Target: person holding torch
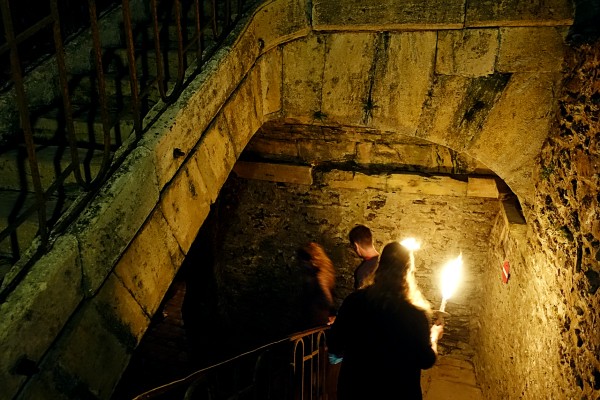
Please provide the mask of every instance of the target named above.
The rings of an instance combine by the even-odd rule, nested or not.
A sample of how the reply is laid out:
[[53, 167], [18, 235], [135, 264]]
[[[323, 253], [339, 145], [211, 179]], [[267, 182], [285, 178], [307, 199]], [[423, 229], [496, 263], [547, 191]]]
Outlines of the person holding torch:
[[379, 399], [399, 398], [421, 400], [422, 396], [420, 381], [421, 370], [432, 367], [437, 357], [437, 341], [442, 337], [443, 325], [430, 325], [430, 310], [414, 304], [412, 291], [417, 290], [407, 281], [411, 265], [410, 250], [396, 242], [390, 242], [383, 249], [372, 285], [352, 293], [345, 299], [339, 310], [338, 315], [329, 332], [327, 339], [329, 352], [343, 358], [338, 383], [338, 400]]

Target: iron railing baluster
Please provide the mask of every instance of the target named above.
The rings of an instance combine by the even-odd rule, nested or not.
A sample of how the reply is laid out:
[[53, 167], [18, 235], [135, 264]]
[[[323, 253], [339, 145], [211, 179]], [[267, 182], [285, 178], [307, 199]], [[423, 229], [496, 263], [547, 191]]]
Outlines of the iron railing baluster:
[[98, 82], [98, 92], [103, 132], [103, 158], [100, 171], [97, 176], [98, 181], [102, 178], [108, 169], [111, 153], [110, 154], [111, 142], [110, 131], [111, 127], [110, 122], [110, 118], [108, 112], [108, 101], [106, 93], [106, 84], [102, 56], [102, 45], [100, 39], [100, 34], [98, 24], [95, 0], [88, 0], [89, 11], [93, 43], [93, 47], [96, 70], [96, 78]]
[[[324, 326], [301, 332], [239, 355], [222, 362], [195, 372], [182, 379], [166, 384], [136, 396], [134, 400], [176, 399], [175, 394], [184, 389], [183, 400], [195, 398], [199, 395], [216, 400], [226, 399], [253, 398], [262, 400], [275, 399], [280, 400], [329, 399], [331, 386], [327, 386], [326, 374], [328, 365], [325, 338], [328, 327]], [[250, 363], [254, 368], [248, 372], [242, 368]], [[282, 371], [289, 372], [282, 375]]]
[[166, 81], [164, 69], [164, 65], [162, 61], [162, 56], [160, 38], [159, 16], [158, 13], [157, 0], [151, 0], [151, 12], [153, 25], [154, 45], [156, 56], [157, 77], [156, 78], [158, 91], [160, 96], [162, 100], [166, 102], [167, 96]]
[[200, 4], [199, 0], [194, 0], [195, 8], [195, 20], [194, 18], [196, 34], [195, 38], [197, 42], [197, 68], [201, 68], [203, 54], [204, 40], [204, 36], [202, 30], [203, 28], [201, 19], [203, 15], [203, 11], [200, 8]]
[[31, 175], [36, 201], [38, 217], [38, 229], [39, 235], [43, 243], [47, 242], [48, 236], [48, 232], [46, 220], [46, 206], [36, 154], [36, 148], [33, 138], [33, 133], [23, 78], [22, 70], [20, 62], [17, 41], [14, 30], [13, 23], [8, 0], [2, 0], [0, 3], [0, 9], [2, 16], [7, 43], [10, 49], [10, 56], [11, 70], [15, 91], [17, 104], [20, 116], [20, 121], [28, 156]]
[[[0, 242], [10, 241], [11, 261], [16, 262], [22, 253], [17, 239], [17, 231], [29, 216], [37, 212], [39, 239], [43, 246], [47, 245], [51, 232], [64, 230], [67, 224], [76, 219], [74, 214], [60, 219], [59, 224], [47, 215], [47, 200], [63, 188], [71, 173], [76, 183], [87, 192], [81, 194], [82, 201], [77, 200], [77, 207], [70, 208], [75, 213], [79, 213], [101, 185], [108, 177], [109, 171], [116, 170], [117, 165], [134, 146], [136, 142], [129, 142], [129, 148], [121, 152], [118, 160], [112, 160], [116, 144], [111, 137], [111, 131], [115, 126], [120, 127], [122, 115], [110, 113], [105, 68], [103, 61], [104, 52], [101, 38], [99, 13], [120, 3], [128, 64], [135, 139], [139, 139], [148, 127], [143, 125], [145, 115], [150, 109], [144, 106], [154, 88], [160, 89], [165, 82], [164, 68], [160, 78], [144, 76], [144, 85], [138, 77], [130, 0], [118, 0], [103, 2], [105, 8], [99, 11], [100, 1], [88, 0], [87, 7], [78, 8], [71, 13], [65, 13], [58, 7], [65, 4], [58, 0], [48, 0], [50, 15], [23, 23], [17, 35], [8, 0], [0, 0], [0, 9], [6, 41], [0, 45], [0, 56], [4, 56], [10, 63], [12, 85], [15, 92], [14, 112], [19, 115], [20, 125], [19, 135], [23, 135], [23, 143], [27, 153], [31, 179], [23, 188], [24, 193], [28, 191], [35, 195], [35, 207], [14, 208], [13, 215], [7, 226], [0, 231]], [[232, 0], [195, 0], [184, 3], [179, 0], [160, 0], [174, 5], [177, 31], [177, 79], [169, 93], [162, 87], [163, 108], [157, 111], [157, 116], [179, 96], [185, 85], [200, 72], [206, 57], [210, 57], [240, 17], [244, 0], [237, 0], [238, 14], [232, 19]], [[96, 94], [102, 125], [102, 160], [96, 176], [87, 176], [87, 163], [78, 152], [78, 141], [75, 124], [75, 101], [68, 70], [67, 43], [66, 36], [73, 35], [81, 28], [85, 28], [81, 14], [86, 12], [89, 16], [89, 31], [91, 35], [95, 66]], [[38, 57], [45, 57], [49, 46], [53, 48], [56, 66], [55, 76], [60, 86], [53, 101], [59, 102], [64, 120], [64, 136], [70, 149], [70, 160], [68, 164], [46, 189], [41, 176], [32, 116], [43, 106], [54, 104], [31, 97], [32, 92], [26, 93], [25, 72], [31, 66], [25, 63], [39, 62]], [[195, 7], [193, 18], [196, 33], [193, 38], [183, 35], [182, 20], [190, 3]], [[196, 52], [197, 60], [193, 69], [186, 69], [188, 52]], [[214, 44], [206, 45], [205, 27], [213, 31]], [[47, 41], [49, 35], [41, 35], [42, 29], [52, 29], [53, 45]], [[40, 46], [28, 46], [28, 40], [37, 40], [42, 42]], [[157, 65], [163, 60], [157, 52]], [[7, 287], [14, 288], [17, 282], [12, 282]], [[22, 20], [27, 21], [27, 16], [19, 15]], [[159, 35], [155, 34], [155, 41], [159, 43]], [[4, 289], [0, 296], [9, 295]], [[69, 20], [74, 14], [77, 21]], [[153, 10], [158, 2], [153, 1]], [[23, 265], [33, 265], [28, 262]]]
[[76, 141], [72, 109], [68, 84], [67, 74], [64, 50], [60, 22], [60, 17], [58, 7], [57, 0], [51, 0], [51, 12], [53, 19], [53, 32], [60, 87], [62, 96], [65, 120], [66, 125], [71, 157], [71, 163], [73, 167], [73, 172], [77, 183], [86, 189], [87, 185], [81, 174], [79, 156]]
[[141, 109], [141, 104], [139, 94], [137, 74], [136, 66], [135, 49], [133, 35], [133, 30], [130, 5], [128, 0], [122, 0], [122, 5], [123, 21], [125, 33], [129, 69], [129, 73], [131, 92], [131, 104], [134, 122], [134, 130], [137, 138], [142, 136], [143, 131]]

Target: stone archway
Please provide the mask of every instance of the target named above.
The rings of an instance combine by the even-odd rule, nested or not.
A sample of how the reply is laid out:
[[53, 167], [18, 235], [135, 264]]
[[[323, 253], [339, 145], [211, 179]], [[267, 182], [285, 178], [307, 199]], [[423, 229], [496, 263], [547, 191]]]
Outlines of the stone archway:
[[[369, 128], [421, 138], [466, 153], [484, 163], [507, 182], [525, 205], [531, 203], [533, 164], [550, 125], [555, 101], [553, 89], [558, 81], [564, 29], [571, 21], [567, 1], [557, 1], [540, 11], [523, 7], [494, 9], [490, 16], [480, 6], [440, 2], [424, 8], [419, 1], [403, 7], [365, 8], [352, 19], [353, 13], [332, 13], [325, 2], [306, 2], [302, 0], [276, 0], [260, 6], [238, 33], [238, 39], [229, 43], [190, 85], [174, 107], [156, 119], [156, 123], [97, 198], [75, 224], [31, 270], [24, 281], [1, 306], [4, 317], [0, 322], [0, 363], [5, 371], [13, 370], [20, 362], [33, 363], [41, 371], [33, 375], [7, 374], [0, 375], [0, 391], [10, 397], [18, 395], [59, 398], [90, 395], [107, 399], [198, 231], [227, 176], [251, 137], [266, 121], [283, 118], [309, 124]], [[340, 6], [345, 9], [361, 9], [357, 1], [347, 0]]]

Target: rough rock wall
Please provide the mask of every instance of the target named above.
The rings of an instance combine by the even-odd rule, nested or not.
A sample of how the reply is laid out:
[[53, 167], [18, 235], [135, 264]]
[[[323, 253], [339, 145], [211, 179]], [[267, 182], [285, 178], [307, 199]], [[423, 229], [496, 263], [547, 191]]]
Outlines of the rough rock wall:
[[[478, 373], [486, 398], [559, 399], [600, 399], [600, 290], [600, 221], [598, 217], [600, 198], [598, 191], [600, 184], [600, 125], [598, 120], [600, 104], [600, 44], [572, 48], [567, 56], [563, 94], [560, 103], [559, 122], [542, 149], [535, 207], [527, 233], [515, 229], [500, 219], [492, 231], [490, 264], [495, 267], [484, 275], [484, 292], [486, 296], [480, 311], [481, 326], [477, 335]], [[500, 282], [500, 265], [505, 258], [511, 262], [512, 278], [506, 286]]]
[[350, 248], [347, 237], [349, 230], [359, 222], [371, 227], [378, 250], [387, 242], [413, 236], [421, 242], [421, 249], [415, 254], [418, 281], [425, 296], [435, 309], [440, 307], [439, 272], [445, 263], [462, 252], [465, 263], [465, 277], [459, 292], [448, 304], [447, 311], [451, 313], [444, 338], [441, 344], [441, 351], [470, 358], [473, 354], [471, 344], [471, 325], [478, 319], [473, 310], [482, 295], [478, 283], [486, 262], [487, 240], [492, 224], [499, 210], [499, 201], [495, 199], [461, 196], [408, 194], [398, 190], [391, 191], [366, 187], [335, 188], [324, 183], [333, 172], [316, 171], [313, 185], [295, 185], [230, 177], [221, 195], [228, 197], [226, 204], [238, 204], [227, 210], [227, 219], [222, 221], [222, 229], [226, 229], [223, 247], [220, 252], [220, 292], [221, 310], [226, 310], [226, 318], [247, 338], [260, 336], [263, 343], [266, 338], [288, 333], [293, 329], [298, 310], [295, 301], [298, 294], [300, 281], [298, 264], [294, 252], [308, 241], [317, 241], [325, 247], [336, 268], [336, 300], [338, 305], [353, 288], [353, 271], [360, 261]]

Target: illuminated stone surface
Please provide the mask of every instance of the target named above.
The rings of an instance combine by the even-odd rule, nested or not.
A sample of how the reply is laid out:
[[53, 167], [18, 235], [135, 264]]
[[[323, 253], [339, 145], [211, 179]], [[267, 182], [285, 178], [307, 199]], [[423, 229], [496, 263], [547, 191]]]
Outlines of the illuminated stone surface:
[[[114, 273], [122, 281], [124, 286], [130, 291], [147, 315], [154, 315], [167, 289], [164, 282], [171, 282], [184, 257], [177, 241], [173, 234], [171, 229], [160, 209], [156, 209], [132, 242], [115, 267]], [[164, 250], [160, 252], [156, 252], [157, 247]], [[177, 218], [178, 222], [182, 220], [181, 216]]]
[[312, 185], [311, 167], [279, 164], [257, 163], [238, 161], [234, 167], [233, 171], [240, 177], [246, 179], [252, 179], [265, 180], [275, 182], [283, 182], [299, 184]]
[[[520, 310], [529, 317], [511, 323], [511, 331], [520, 333], [519, 356], [531, 362], [518, 365], [507, 380], [496, 365], [512, 365], [507, 350], [496, 360], [479, 359], [490, 381], [501, 381], [487, 397], [562, 398], [568, 392], [574, 398], [595, 396], [597, 369], [593, 369], [598, 328], [590, 313], [600, 307], [593, 297], [599, 281], [593, 260], [598, 258], [597, 242], [600, 226], [595, 217], [594, 153], [575, 155], [572, 164], [578, 178], [575, 190], [570, 176], [557, 180], [560, 149], [550, 153], [556, 163], [539, 166], [536, 161], [551, 126], [559, 86], [564, 27], [570, 23], [570, 5], [565, 1], [550, 1], [536, 8], [535, 3], [470, 4], [465, 11], [461, 2], [408, 3], [406, 8], [382, 6], [359, 8], [365, 1], [345, 0], [339, 4], [315, 1], [312, 10], [300, 1], [273, 1], [254, 16], [241, 38], [220, 52], [140, 142], [140, 147], [77, 225], [77, 252], [71, 256], [81, 261], [87, 300], [70, 318], [73, 325], [60, 334], [53, 321], [37, 318], [28, 329], [52, 333], [35, 345], [37, 354], [47, 354], [41, 362], [42, 372], [25, 387], [23, 377], [0, 382], [0, 393], [12, 396], [21, 389], [23, 398], [35, 398], [43, 393], [54, 398], [73, 398], [64, 392], [76, 387], [85, 394], [107, 399], [145, 325], [146, 312], [153, 309], [158, 298], [142, 293], [128, 297], [136, 276], [127, 276], [123, 270], [139, 249], [135, 236], [151, 235], [143, 230], [148, 218], [160, 206], [171, 231], [164, 240], [174, 247], [172, 235], [185, 253], [242, 149], [265, 116], [291, 123], [302, 123], [307, 130], [322, 136], [296, 136], [294, 145], [274, 151], [280, 156], [296, 156], [310, 161], [325, 158], [366, 164], [407, 159], [426, 160], [429, 150], [415, 154], [408, 150], [417, 143], [398, 143], [393, 136], [410, 135], [429, 142], [431, 152], [436, 154], [435, 146], [448, 146], [439, 165], [460, 172], [454, 161], [464, 159], [469, 171], [487, 168], [503, 178], [522, 201], [528, 221], [542, 221], [534, 236], [525, 236], [527, 225], [501, 222], [510, 220], [500, 215], [491, 235], [495, 240], [490, 260], [477, 254], [477, 271], [468, 278], [472, 289], [485, 270], [482, 287], [455, 299], [454, 312], [467, 317], [486, 292], [486, 302], [501, 309], [480, 309], [472, 320], [476, 347], [491, 348], [505, 342], [510, 349], [515, 335], [503, 335], [505, 318]], [[467, 184], [454, 181], [447, 199], [443, 193], [408, 193], [404, 203], [386, 191], [395, 180], [369, 174], [344, 172], [315, 173], [318, 184], [329, 184], [333, 192], [313, 193], [319, 200], [306, 208], [306, 225], [315, 236], [338, 229], [328, 244], [346, 246], [345, 232], [361, 214], [362, 220], [382, 227], [381, 241], [394, 239], [397, 232], [410, 233], [412, 227], [431, 226], [430, 235], [446, 243], [458, 242], [486, 248], [488, 233], [480, 230], [493, 219], [496, 200], [455, 195]], [[106, 311], [97, 309], [98, 300], [110, 293], [119, 306], [133, 306], [124, 320], [130, 322], [132, 336], [111, 330]], [[513, 279], [498, 290], [499, 270], [493, 266], [506, 256], [516, 259]], [[466, 26], [501, 27], [498, 53], [487, 30], [462, 33], [445, 31]], [[448, 347], [472, 356], [473, 349], [464, 345], [470, 332], [464, 320], [460, 330], [461, 341], [447, 343]], [[491, 208], [465, 222], [457, 202]], [[189, 182], [204, 182], [207, 191], [195, 198], [189, 192]], [[97, 358], [91, 361], [79, 357], [89, 343], [96, 344]], [[167, 276], [178, 267], [181, 255], [173, 247]], [[159, 294], [169, 286], [145, 267]], [[57, 385], [51, 371], [57, 371], [75, 385], [71, 387]], [[335, 140], [341, 131], [351, 140], [326, 149], [327, 140]], [[11, 345], [24, 338], [12, 329], [3, 340]], [[70, 308], [83, 301], [79, 289], [70, 292]], [[272, 217], [272, 227], [292, 229], [289, 221]], [[9, 371], [17, 354], [12, 352], [1, 368]], [[261, 240], [276, 245], [284, 241], [268, 234]], [[422, 273], [431, 273], [435, 259], [427, 260]], [[539, 175], [547, 177], [535, 193], [533, 185]], [[348, 265], [353, 262], [338, 248], [336, 255]], [[482, 50], [483, 66], [470, 62]], [[563, 297], [560, 290], [572, 288], [576, 282], [574, 293]], [[420, 209], [409, 215], [402, 212], [408, 206]], [[42, 277], [36, 265], [30, 279]], [[304, 199], [306, 187], [292, 194]], [[271, 20], [274, 15], [286, 17], [285, 23]], [[340, 207], [345, 211], [332, 215], [331, 207]], [[477, 322], [490, 321], [486, 332]], [[448, 249], [435, 247], [438, 258]], [[194, 180], [184, 177], [186, 171], [193, 171]], [[350, 287], [349, 280], [342, 282], [342, 291]], [[552, 217], [540, 217], [550, 207]], [[107, 374], [92, 376], [93, 372], [103, 369]], [[499, 60], [490, 72], [493, 55]], [[357, 57], [343, 59], [348, 51]], [[444, 209], [453, 216], [432, 211]], [[304, 230], [298, 237], [309, 239]], [[455, 56], [447, 52], [457, 46]], [[583, 125], [594, 126], [591, 118]], [[551, 197], [548, 205], [542, 193]]]
[[[202, 223], [208, 214], [210, 205], [210, 196], [206, 186], [205, 180], [201, 174], [196, 162], [190, 162], [180, 171], [162, 195], [160, 208], [169, 227], [182, 250], [186, 253], [190, 247]], [[179, 265], [175, 265], [175, 270], [178, 269]]]

